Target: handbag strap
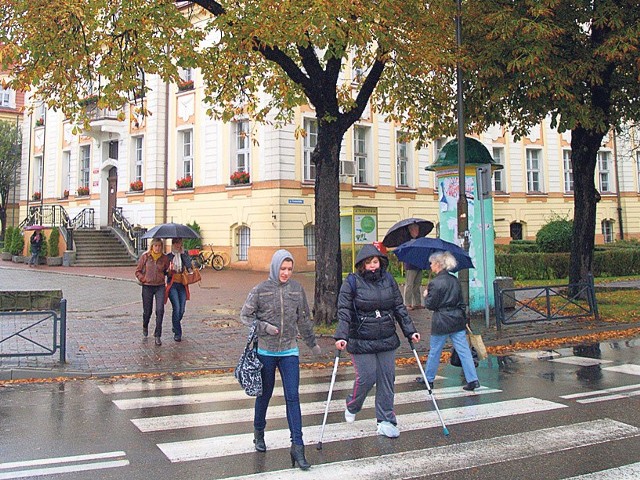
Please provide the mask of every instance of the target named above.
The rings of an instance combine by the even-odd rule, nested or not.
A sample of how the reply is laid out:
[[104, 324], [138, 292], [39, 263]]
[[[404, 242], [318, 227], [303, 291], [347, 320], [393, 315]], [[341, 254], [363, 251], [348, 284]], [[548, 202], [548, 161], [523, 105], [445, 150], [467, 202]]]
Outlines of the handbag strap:
[[251, 344], [254, 343], [254, 346], [257, 346], [258, 337], [257, 336], [257, 320], [254, 320], [253, 324], [250, 326], [249, 333], [246, 345], [245, 350], [247, 350], [251, 348]]
[[469, 333], [473, 335], [473, 332], [468, 324], [466, 324], [466, 328]]

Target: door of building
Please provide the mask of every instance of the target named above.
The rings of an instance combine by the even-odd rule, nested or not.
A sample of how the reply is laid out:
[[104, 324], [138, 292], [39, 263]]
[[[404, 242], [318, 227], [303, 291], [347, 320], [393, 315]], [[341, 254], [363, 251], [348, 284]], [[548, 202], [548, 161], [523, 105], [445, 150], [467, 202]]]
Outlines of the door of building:
[[113, 167], [109, 170], [108, 177], [108, 209], [107, 216], [108, 220], [107, 224], [112, 227], [113, 219], [113, 211], [117, 204], [117, 167]]

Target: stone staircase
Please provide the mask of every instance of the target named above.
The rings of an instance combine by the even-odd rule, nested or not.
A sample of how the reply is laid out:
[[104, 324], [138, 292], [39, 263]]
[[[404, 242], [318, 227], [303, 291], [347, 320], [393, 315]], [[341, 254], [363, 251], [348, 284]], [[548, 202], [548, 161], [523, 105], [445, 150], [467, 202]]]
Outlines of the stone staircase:
[[76, 253], [75, 266], [135, 266], [137, 262], [129, 253], [126, 247], [117, 236], [115, 233], [108, 229], [92, 230], [81, 229], [74, 231], [73, 235]]

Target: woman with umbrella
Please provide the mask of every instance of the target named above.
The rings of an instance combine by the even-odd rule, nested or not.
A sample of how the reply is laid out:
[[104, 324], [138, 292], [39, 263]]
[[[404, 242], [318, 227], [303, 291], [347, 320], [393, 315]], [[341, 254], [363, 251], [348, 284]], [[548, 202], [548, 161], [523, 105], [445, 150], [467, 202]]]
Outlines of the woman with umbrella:
[[162, 325], [164, 313], [165, 293], [165, 278], [170, 267], [170, 262], [167, 256], [163, 253], [164, 247], [161, 238], [152, 238], [149, 250], [141, 255], [136, 268], [135, 275], [142, 286], [143, 320], [143, 333], [144, 337], [148, 337], [148, 328], [153, 308], [155, 298], [156, 321], [154, 333], [155, 344], [161, 346]]
[[466, 311], [462, 293], [462, 289], [458, 279], [450, 273], [458, 268], [458, 263], [453, 254], [447, 251], [437, 251], [429, 256], [430, 268], [436, 275], [429, 283], [424, 294], [426, 298], [425, 302], [426, 308], [433, 311], [431, 329], [430, 348], [426, 364], [426, 377], [430, 387], [432, 388], [439, 364], [441, 352], [447, 337], [450, 337], [454, 347], [460, 358], [463, 370], [467, 384], [462, 389], [472, 391], [480, 387], [470, 348], [466, 336]]
[[39, 262], [39, 257], [42, 249], [43, 239], [43, 235], [40, 228], [34, 228], [34, 231], [30, 238], [31, 257], [28, 263], [29, 267], [36, 267]]

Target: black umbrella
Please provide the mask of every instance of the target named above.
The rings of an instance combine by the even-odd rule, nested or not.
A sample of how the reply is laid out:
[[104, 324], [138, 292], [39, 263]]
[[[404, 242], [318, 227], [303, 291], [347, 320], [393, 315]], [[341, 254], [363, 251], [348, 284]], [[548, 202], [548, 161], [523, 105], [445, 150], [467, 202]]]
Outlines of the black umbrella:
[[428, 220], [412, 217], [400, 221], [395, 224], [389, 229], [382, 242], [385, 247], [396, 247], [412, 239], [408, 229], [409, 225], [414, 224], [418, 225], [419, 229], [418, 237], [424, 237], [433, 230], [434, 224]]
[[457, 262], [457, 267], [451, 271], [456, 272], [463, 269], [475, 268], [468, 253], [464, 249], [453, 243], [445, 241], [439, 238], [415, 238], [401, 245], [393, 251], [399, 260], [405, 262], [409, 263], [423, 270], [430, 270], [430, 264], [429, 259], [430, 255], [438, 251], [448, 251], [453, 255]]
[[200, 238], [199, 234], [187, 225], [172, 223], [165, 223], [154, 227], [147, 231], [141, 238], [153, 238]]

